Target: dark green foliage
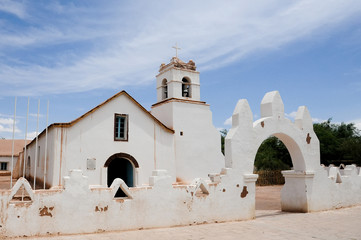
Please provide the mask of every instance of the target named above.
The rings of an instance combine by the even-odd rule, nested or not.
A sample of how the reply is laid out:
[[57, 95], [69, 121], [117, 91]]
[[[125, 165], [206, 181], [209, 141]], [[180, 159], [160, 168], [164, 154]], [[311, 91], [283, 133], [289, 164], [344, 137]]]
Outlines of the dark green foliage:
[[285, 145], [278, 138], [274, 137], [270, 137], [263, 142], [259, 148], [255, 160], [255, 168], [257, 171], [262, 170], [289, 170], [292, 166], [292, 161], [289, 153]]
[[338, 165], [342, 163], [347, 164], [354, 164], [361, 165], [361, 137], [359, 131], [353, 123], [345, 124], [346, 123], [337, 124], [331, 123], [331, 119], [328, 119], [328, 121], [322, 123], [318, 123], [314, 124], [314, 130], [320, 142], [321, 163], [326, 165], [333, 164]]
[[228, 132], [228, 130], [226, 129], [222, 129], [221, 131], [220, 129], [221, 137], [221, 150], [224, 156], [225, 142], [225, 138]]

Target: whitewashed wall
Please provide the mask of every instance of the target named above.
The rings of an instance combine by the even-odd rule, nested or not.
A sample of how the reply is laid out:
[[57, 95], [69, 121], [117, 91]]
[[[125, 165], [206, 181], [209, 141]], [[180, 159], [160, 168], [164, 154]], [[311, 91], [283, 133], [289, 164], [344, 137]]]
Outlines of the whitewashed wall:
[[[32, 201], [24, 202], [11, 201], [12, 193], [8, 191], [1, 192], [0, 199], [1, 206], [8, 206], [0, 213], [1, 229], [1, 234], [7, 236], [25, 236], [55, 234], [85, 233], [102, 231], [136, 229], [143, 228], [176, 226], [211, 222], [250, 219], [254, 217], [255, 199], [254, 178], [245, 182], [240, 174], [226, 168], [220, 176], [220, 181], [207, 184], [203, 179], [195, 179], [192, 184], [172, 186], [172, 179], [165, 170], [154, 171], [150, 178], [151, 186], [132, 188], [128, 189], [122, 180], [116, 179], [110, 188], [89, 188], [88, 177], [84, 176], [81, 170], [74, 170], [70, 172], [70, 176], [64, 178], [65, 189], [53, 190], [40, 190], [32, 191], [29, 185], [25, 179], [20, 179], [13, 190], [13, 194], [22, 183], [30, 190]], [[113, 199], [119, 185], [129, 194], [128, 198]], [[197, 189], [203, 189], [203, 195], [196, 194]]]
[[[101, 176], [108, 171], [103, 169], [104, 164], [109, 157], [117, 153], [126, 153], [131, 155], [136, 159], [139, 164], [137, 180], [139, 185], [148, 184], [148, 178], [156, 167], [164, 169], [170, 172], [175, 182], [174, 153], [173, 134], [155, 122], [156, 121], [139, 108], [130, 98], [123, 94], [105, 104], [100, 108], [81, 119], [73, 125], [69, 127], [58, 127], [52, 128], [49, 132], [49, 144], [48, 179], [47, 183], [53, 186], [63, 185], [62, 179], [72, 169], [81, 169], [89, 178], [90, 185], [106, 185], [106, 176]], [[114, 141], [114, 113], [124, 114], [128, 114], [129, 120], [129, 132], [128, 141]], [[87, 158], [96, 158], [96, 170], [87, 170]], [[44, 159], [45, 134], [39, 138], [39, 145], [41, 149], [40, 158]], [[35, 142], [29, 146], [28, 153], [32, 160], [35, 159]], [[37, 177], [42, 178], [43, 164], [37, 172]], [[32, 177], [34, 172], [34, 163], [31, 167]]]
[[186, 102], [175, 100], [152, 107], [152, 114], [162, 121], [169, 127], [173, 128], [175, 131], [174, 135], [175, 147], [176, 176], [178, 181], [188, 183], [192, 181], [195, 177], [207, 178], [209, 173], [219, 173], [224, 166], [224, 157], [221, 151], [221, 137], [219, 132], [214, 126], [212, 120], [212, 113], [207, 104], [196, 102]]
[[299, 107], [294, 123], [284, 117], [284, 106], [278, 91], [266, 93], [261, 104], [261, 118], [253, 123], [253, 115], [249, 106], [247, 100], [243, 99], [238, 102], [232, 117], [232, 127], [227, 136], [225, 144], [226, 162], [226, 167], [235, 169], [245, 174], [253, 173], [254, 163], [256, 154], [261, 143], [270, 136], [275, 136], [281, 140], [287, 148], [291, 156], [294, 170], [282, 172], [285, 177], [285, 183], [281, 193], [281, 205], [283, 211], [306, 212], [317, 211], [341, 207], [350, 206], [361, 203], [361, 176], [358, 168], [354, 166], [349, 166], [340, 174], [338, 168], [326, 169], [320, 165], [320, 156], [319, 141], [313, 129], [312, 119], [306, 107], [304, 106]]

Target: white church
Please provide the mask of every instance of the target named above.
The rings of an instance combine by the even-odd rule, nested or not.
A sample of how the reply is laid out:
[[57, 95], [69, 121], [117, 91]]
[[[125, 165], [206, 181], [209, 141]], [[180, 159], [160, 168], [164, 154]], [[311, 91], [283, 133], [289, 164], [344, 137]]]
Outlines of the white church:
[[[173, 183], [189, 183], [196, 177], [207, 178], [209, 173], [219, 173], [225, 165], [224, 157], [221, 151], [220, 134], [212, 122], [212, 114], [208, 105], [200, 99], [200, 79], [195, 64], [191, 59], [187, 64], [174, 56], [168, 64], [162, 64], [156, 77], [157, 101], [149, 112], [125, 91], [120, 92], [78, 118], [68, 123], [55, 123], [48, 126], [47, 144], [45, 130], [38, 136], [38, 145], [35, 139], [27, 145], [26, 154], [25, 172], [28, 179], [36, 178], [38, 183], [45, 181], [47, 187], [58, 187], [63, 186], [63, 177], [68, 175], [71, 169], [81, 169], [88, 178], [91, 185], [110, 186], [115, 178], [122, 178], [129, 187], [143, 186], [147, 185], [153, 170], [160, 169], [167, 170], [172, 179]], [[22, 164], [23, 160], [17, 163]]]
[[225, 157], [221, 152], [220, 134], [212, 123], [212, 115], [208, 105], [200, 100], [200, 87], [199, 74], [193, 61], [186, 63], [174, 56], [169, 64], [161, 64], [157, 79], [157, 101], [149, 112], [123, 90], [78, 118], [68, 123], [53, 123], [28, 145], [18, 159], [26, 159], [24, 166], [22, 161], [17, 161], [16, 169], [28, 178], [47, 185], [48, 190], [35, 190], [25, 178], [20, 177], [11, 190], [2, 191], [0, 195], [0, 205], [4, 206], [0, 212], [0, 235], [11, 236], [87, 233], [93, 232], [176, 226], [251, 219], [255, 218], [255, 202], [257, 174], [253, 173], [255, 157], [261, 143], [270, 136], [278, 137], [290, 152], [294, 169], [281, 172], [286, 180], [281, 192], [281, 211], [302, 212], [313, 212], [361, 204], [361, 169], [355, 165], [348, 165], [343, 168], [320, 165], [320, 144], [313, 127], [312, 118], [306, 106], [299, 106], [294, 122], [285, 116], [283, 101], [278, 91], [267, 92], [261, 102], [261, 118], [254, 121], [252, 111], [246, 99], [239, 99], [232, 116], [232, 126], [225, 139]]

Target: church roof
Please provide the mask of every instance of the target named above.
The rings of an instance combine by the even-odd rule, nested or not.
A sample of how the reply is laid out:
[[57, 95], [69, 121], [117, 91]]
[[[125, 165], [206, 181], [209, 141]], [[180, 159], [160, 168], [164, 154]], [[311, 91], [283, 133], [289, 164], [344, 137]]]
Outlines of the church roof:
[[[64, 123], [54, 123], [50, 125], [49, 125], [48, 129], [50, 129], [54, 127], [70, 127], [72, 126], [88, 115], [94, 112], [98, 109], [120, 96], [123, 95], [127, 97], [133, 102], [145, 113], [164, 129], [170, 133], [174, 133], [174, 130], [169, 128], [166, 126], [148, 111], [139, 103], [125, 91], [124, 90], [120, 92], [111, 97], [102, 103], [95, 107], [76, 119], [70, 122]], [[45, 134], [45, 128], [39, 135], [39, 137], [44, 134]], [[32, 144], [36, 140], [34, 138], [28, 145]]]
[[[13, 140], [4, 139], [0, 139], [0, 156], [3, 157], [11, 157], [12, 155], [12, 148]], [[21, 152], [24, 146], [24, 140], [22, 139], [17, 139], [15, 140], [14, 141], [14, 156], [19, 156], [19, 152]], [[29, 140], [26, 142], [28, 143], [31, 141]]]

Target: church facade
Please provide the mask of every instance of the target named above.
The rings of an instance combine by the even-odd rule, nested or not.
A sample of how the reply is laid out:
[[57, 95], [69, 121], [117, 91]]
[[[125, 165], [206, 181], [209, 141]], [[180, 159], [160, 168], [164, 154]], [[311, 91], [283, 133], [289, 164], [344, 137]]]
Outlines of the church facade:
[[91, 185], [110, 186], [115, 178], [122, 178], [129, 187], [148, 185], [149, 178], [154, 170], [161, 169], [167, 170], [174, 183], [189, 183], [196, 177], [207, 178], [209, 173], [219, 173], [224, 165], [224, 157], [221, 152], [219, 131], [212, 125], [212, 114], [208, 105], [200, 99], [200, 87], [199, 74], [193, 61], [186, 63], [174, 56], [168, 65], [162, 63], [156, 80], [157, 101], [149, 112], [125, 91], [120, 92], [78, 118], [68, 123], [54, 123], [48, 127], [47, 140], [45, 130], [39, 135], [37, 144], [35, 139], [27, 145], [25, 166], [26, 178], [31, 179], [36, 178], [38, 182], [45, 182], [48, 187], [63, 186], [63, 177], [68, 175], [71, 169], [81, 169], [88, 178]]

